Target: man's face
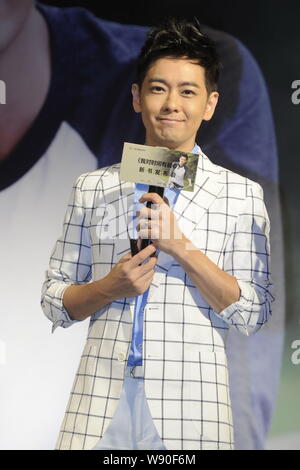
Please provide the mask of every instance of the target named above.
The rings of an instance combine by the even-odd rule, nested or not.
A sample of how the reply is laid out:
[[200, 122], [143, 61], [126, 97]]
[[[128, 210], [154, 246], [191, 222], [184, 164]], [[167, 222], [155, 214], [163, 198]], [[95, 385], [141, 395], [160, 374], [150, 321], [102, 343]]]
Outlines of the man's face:
[[142, 118], [146, 131], [146, 145], [167, 147], [171, 149], [189, 152], [193, 149], [197, 133], [202, 121], [211, 119], [218, 100], [218, 93], [214, 92], [209, 95], [205, 85], [205, 69], [198, 64], [185, 58], [161, 58], [150, 65], [140, 90], [137, 84], [133, 84], [132, 89], [134, 110], [141, 113]]
[[181, 156], [179, 160], [179, 164], [181, 167], [185, 165], [187, 161], [186, 157], [182, 156]]

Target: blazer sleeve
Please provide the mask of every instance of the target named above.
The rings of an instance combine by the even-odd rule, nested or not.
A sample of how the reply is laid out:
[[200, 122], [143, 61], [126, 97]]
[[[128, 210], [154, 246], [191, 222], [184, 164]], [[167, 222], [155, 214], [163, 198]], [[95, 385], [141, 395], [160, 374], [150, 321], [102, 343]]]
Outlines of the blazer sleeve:
[[64, 219], [62, 235], [57, 241], [52, 252], [46, 278], [42, 288], [41, 306], [45, 314], [53, 323], [52, 333], [59, 326], [65, 328], [70, 326], [77, 321], [71, 319], [63, 305], [63, 294], [67, 287], [73, 284], [85, 284], [91, 280], [92, 263], [90, 238], [86, 222], [86, 215], [83, 204], [83, 200], [81, 188], [84, 174], [78, 178], [73, 187]]
[[248, 336], [257, 331], [266, 323], [271, 314], [271, 304], [274, 300], [273, 291], [274, 286], [271, 279], [270, 266], [270, 243], [269, 239], [270, 225], [263, 198], [263, 189], [256, 183], [252, 183], [248, 188], [248, 194], [245, 200], [242, 210], [237, 219], [234, 230], [227, 243], [224, 255], [224, 271], [235, 277], [240, 289], [240, 299], [219, 313], [223, 320], [234, 327], [242, 333]]

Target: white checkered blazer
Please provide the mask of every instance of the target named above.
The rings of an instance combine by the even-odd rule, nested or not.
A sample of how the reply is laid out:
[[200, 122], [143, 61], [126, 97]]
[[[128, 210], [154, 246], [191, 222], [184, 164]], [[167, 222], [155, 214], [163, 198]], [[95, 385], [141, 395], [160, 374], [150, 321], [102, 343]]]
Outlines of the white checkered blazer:
[[[262, 189], [258, 184], [212, 163], [204, 154], [200, 154], [198, 170], [194, 192], [181, 192], [174, 208], [180, 228], [191, 241], [222, 269], [237, 278], [241, 291], [241, 299], [218, 314], [208, 305], [181, 267], [167, 254], [160, 252], [144, 315], [144, 336], [143, 351], [145, 391], [153, 421], [167, 449], [181, 450], [194, 449], [233, 449], [233, 433], [225, 345], [227, 333], [230, 326], [247, 335], [257, 331], [268, 319], [272, 300], [269, 257], [269, 222], [264, 203]], [[104, 277], [125, 253], [130, 251], [128, 228], [132, 216], [131, 205], [134, 195], [134, 185], [119, 180], [119, 164], [79, 176], [73, 190], [65, 218], [62, 236], [55, 245], [42, 294], [42, 308], [53, 324], [53, 331], [57, 326], [68, 327], [73, 323], [63, 306], [62, 298], [67, 285], [85, 283]], [[131, 340], [134, 300], [126, 298], [111, 303], [91, 317], [88, 336], [73, 386], [57, 444], [58, 449], [91, 449], [103, 435], [115, 412], [120, 397]]]

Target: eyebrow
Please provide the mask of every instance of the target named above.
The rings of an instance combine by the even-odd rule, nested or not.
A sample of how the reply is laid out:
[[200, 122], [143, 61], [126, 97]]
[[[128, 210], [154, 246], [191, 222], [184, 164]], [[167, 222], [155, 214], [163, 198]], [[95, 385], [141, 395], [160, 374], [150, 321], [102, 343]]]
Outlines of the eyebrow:
[[[185, 82], [181, 82], [180, 81], [179, 86], [189, 86], [197, 88], [201, 88], [200, 87], [196, 82], [186, 81]], [[151, 78], [153, 79], [149, 79], [149, 83], [157, 82], [162, 83], [166, 85], [168, 85], [168, 82], [166, 80], [159, 78]]]

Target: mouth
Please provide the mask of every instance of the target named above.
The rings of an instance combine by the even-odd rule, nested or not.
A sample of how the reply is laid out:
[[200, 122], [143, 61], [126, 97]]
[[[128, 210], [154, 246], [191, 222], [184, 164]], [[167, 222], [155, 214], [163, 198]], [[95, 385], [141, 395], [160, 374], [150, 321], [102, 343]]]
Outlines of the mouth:
[[160, 122], [164, 123], [175, 124], [184, 122], [184, 120], [181, 120], [169, 118], [162, 118], [158, 117], [157, 120]]

